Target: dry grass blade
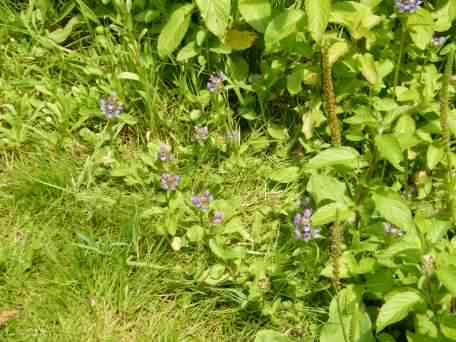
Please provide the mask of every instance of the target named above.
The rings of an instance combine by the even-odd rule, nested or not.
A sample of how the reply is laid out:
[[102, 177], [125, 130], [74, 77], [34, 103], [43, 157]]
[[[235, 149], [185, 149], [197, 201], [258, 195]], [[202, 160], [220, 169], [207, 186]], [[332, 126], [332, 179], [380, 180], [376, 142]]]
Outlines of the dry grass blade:
[[11, 310], [6, 310], [0, 311], [0, 327], [7, 323], [9, 321], [15, 318], [17, 314], [17, 310], [13, 309], [9, 309]]

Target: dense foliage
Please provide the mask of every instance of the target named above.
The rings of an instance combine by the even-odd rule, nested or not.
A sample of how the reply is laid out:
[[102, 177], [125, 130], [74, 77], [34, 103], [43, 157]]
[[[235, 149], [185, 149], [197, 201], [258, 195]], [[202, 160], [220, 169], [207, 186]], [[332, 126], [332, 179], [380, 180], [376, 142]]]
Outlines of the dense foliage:
[[[74, 58], [67, 72], [77, 85], [77, 73], [88, 75], [104, 94], [87, 85], [46, 105], [46, 115], [52, 115], [54, 124], [42, 124], [34, 128], [63, 149], [70, 147], [72, 134], [90, 153], [75, 185], [89, 187], [96, 183], [115, 182], [129, 188], [153, 189], [154, 195], [139, 214], [143, 225], [153, 228], [154, 235], [165, 236], [171, 249], [182, 254], [205, 250], [205, 259], [198, 264], [175, 267], [193, 282], [217, 291], [230, 289], [228, 302], [268, 318], [277, 326], [297, 327], [309, 306], [330, 305], [323, 326], [311, 325], [322, 342], [456, 341], [456, 157], [453, 140], [456, 130], [456, 111], [453, 107], [456, 1], [370, 0], [349, 1], [313, 0], [149, 0], [49, 1], [16, 4], [22, 21], [1, 19], [18, 40], [33, 40], [36, 44], [36, 59], [53, 50], [61, 50]], [[248, 182], [266, 178], [265, 186], [285, 194], [278, 198], [250, 198], [256, 209], [253, 213], [241, 193], [226, 197], [223, 170], [237, 171]], [[18, 109], [5, 105], [0, 120], [0, 147], [13, 152], [27, 145], [27, 135]], [[90, 66], [78, 66], [76, 49], [92, 43], [114, 59]], [[292, 327], [288, 336], [267, 329], [257, 334], [257, 341], [285, 341], [303, 333]], [[70, 110], [72, 116], [64, 119], [65, 96], [79, 96], [80, 106]], [[131, 157], [124, 139], [138, 139], [142, 149]], [[174, 103], [164, 103], [159, 94], [161, 88], [174, 93]], [[127, 260], [132, 267], [141, 267], [141, 262], [133, 255]], [[305, 279], [311, 268], [322, 276]], [[46, 98], [48, 90], [35, 86], [34, 90]], [[118, 49], [122, 41], [130, 50]], [[178, 109], [187, 114], [182, 117], [175, 115]], [[287, 188], [298, 190], [288, 197]], [[0, 42], [12, 37], [0, 34]]]

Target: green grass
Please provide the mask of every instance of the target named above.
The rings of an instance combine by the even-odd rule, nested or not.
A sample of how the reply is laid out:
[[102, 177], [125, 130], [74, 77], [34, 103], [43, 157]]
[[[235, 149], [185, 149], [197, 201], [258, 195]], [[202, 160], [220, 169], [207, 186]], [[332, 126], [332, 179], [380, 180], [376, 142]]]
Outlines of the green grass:
[[[292, 165], [286, 142], [274, 142], [266, 136], [262, 127], [245, 132], [240, 146], [226, 152], [222, 149], [192, 145], [189, 114], [200, 107], [191, 101], [199, 93], [195, 89], [197, 77], [191, 72], [168, 79], [160, 79], [157, 72], [166, 68], [128, 36], [116, 40], [108, 35], [95, 38], [82, 31], [70, 51], [49, 46], [42, 29], [25, 30], [18, 18], [0, 26], [0, 225], [0, 311], [18, 308], [17, 317], [0, 326], [0, 341], [251, 341], [260, 329], [276, 329], [299, 341], [316, 341], [319, 326], [327, 315], [321, 308], [329, 302], [328, 285], [316, 273], [314, 265], [325, 260], [325, 253], [315, 260], [315, 250], [304, 248], [293, 241], [289, 212], [296, 209], [301, 189], [296, 185], [287, 187], [269, 182], [267, 177], [276, 167]], [[168, 224], [167, 218], [143, 215], [150, 207], [161, 207], [167, 200], [163, 191], [159, 189], [159, 169], [144, 162], [144, 156], [155, 159], [153, 147], [161, 140], [173, 145], [178, 162], [171, 167], [182, 175], [183, 197], [188, 205], [191, 194], [209, 187], [228, 203], [241, 220], [250, 238], [238, 237], [232, 239], [250, 251], [243, 260], [228, 262], [223, 267], [231, 279], [217, 284], [208, 283], [205, 272], [215, 265], [224, 265], [205, 243], [190, 244], [179, 250], [172, 249], [173, 237], [159, 232]], [[98, 108], [98, 99], [108, 93], [115, 88], [127, 106], [127, 112], [115, 127], [107, 126]], [[183, 236], [193, 221], [185, 215], [193, 213], [189, 205], [176, 210], [180, 218], [177, 235]], [[223, 135], [226, 121], [215, 113], [208, 112], [214, 135]], [[118, 74], [127, 71], [141, 75], [140, 81], [119, 79]], [[263, 267], [268, 277], [261, 276]]]

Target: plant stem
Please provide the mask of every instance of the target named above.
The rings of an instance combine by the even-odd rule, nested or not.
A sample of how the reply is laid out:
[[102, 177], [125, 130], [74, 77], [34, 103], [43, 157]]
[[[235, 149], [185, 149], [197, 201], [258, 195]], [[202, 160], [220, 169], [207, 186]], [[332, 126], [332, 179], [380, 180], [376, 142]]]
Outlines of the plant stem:
[[400, 44], [398, 57], [395, 70], [393, 86], [394, 91], [395, 91], [398, 84], [399, 78], [399, 74], [401, 63], [402, 65], [403, 52], [405, 44], [406, 36], [407, 33], [404, 27], [401, 22], [401, 31]]
[[449, 80], [451, 76], [453, 70], [454, 58], [454, 50], [451, 50], [448, 55], [442, 81], [442, 85], [440, 97], [440, 119], [442, 139], [442, 143], [444, 147], [447, 159], [447, 175], [446, 179], [447, 195], [447, 208], [449, 217], [452, 217], [451, 213], [452, 203], [452, 197], [453, 177], [451, 168], [450, 149], [450, 139], [448, 123], [449, 103], [449, 96], [448, 92], [449, 86]]
[[332, 78], [332, 69], [329, 58], [329, 54], [328, 47], [324, 46], [321, 50], [322, 83], [323, 92], [326, 104], [326, 108], [331, 135], [333, 145], [341, 145], [341, 134], [339, 124], [337, 117], [336, 106], [336, 98], [335, 96]]

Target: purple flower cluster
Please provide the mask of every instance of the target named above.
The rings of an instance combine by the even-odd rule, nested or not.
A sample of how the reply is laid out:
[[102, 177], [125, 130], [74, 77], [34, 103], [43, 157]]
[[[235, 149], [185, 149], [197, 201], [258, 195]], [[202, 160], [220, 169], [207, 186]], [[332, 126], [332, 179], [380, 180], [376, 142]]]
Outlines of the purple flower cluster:
[[448, 38], [447, 36], [439, 36], [436, 34], [434, 34], [432, 40], [432, 45], [435, 47], [439, 47], [443, 45], [444, 45]]
[[223, 88], [223, 83], [226, 79], [226, 77], [223, 72], [219, 72], [210, 75], [209, 80], [207, 84], [208, 90], [211, 92], [215, 92]]
[[299, 213], [295, 215], [294, 219], [295, 231], [295, 236], [296, 240], [301, 240], [308, 241], [312, 239], [321, 237], [319, 229], [314, 229], [311, 225], [310, 221], [312, 214], [312, 209], [308, 208], [304, 208], [303, 213]]
[[424, 1], [425, 0], [395, 0], [396, 7], [398, 8], [399, 12], [404, 13], [412, 13], [416, 12], [419, 7]]
[[224, 218], [224, 213], [220, 211], [215, 211], [213, 214], [210, 222], [215, 225], [215, 224], [219, 224], [223, 222]]
[[161, 175], [160, 181], [162, 189], [166, 190], [166, 191], [170, 190], [171, 191], [176, 191], [176, 188], [178, 184], [180, 181], [180, 176], [171, 174], [169, 174], [165, 173]]
[[200, 195], [199, 196], [193, 195], [191, 199], [193, 205], [194, 205], [203, 211], [207, 211], [208, 209], [209, 203], [213, 200], [213, 196], [209, 191], [205, 191]]
[[390, 223], [386, 222], [384, 222], [384, 230], [385, 234], [394, 235], [392, 236], [402, 237], [404, 234], [405, 236], [405, 231], [395, 226]]
[[208, 127], [206, 126], [200, 127], [198, 126], [194, 128], [194, 136], [193, 134], [194, 140], [195, 140], [199, 142], [207, 140], [208, 136]]
[[119, 100], [117, 96], [116, 92], [112, 92], [112, 95], [108, 97], [104, 97], [100, 99], [99, 105], [100, 107], [100, 111], [109, 119], [111, 119], [117, 116], [123, 112], [123, 106], [121, 102]]
[[160, 144], [158, 156], [158, 159], [162, 161], [169, 161], [174, 160], [174, 156], [171, 153], [171, 148], [169, 145], [165, 144]]

